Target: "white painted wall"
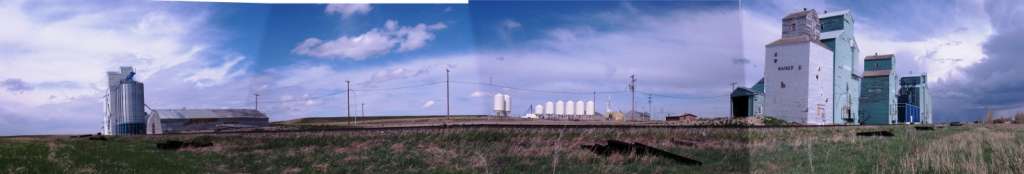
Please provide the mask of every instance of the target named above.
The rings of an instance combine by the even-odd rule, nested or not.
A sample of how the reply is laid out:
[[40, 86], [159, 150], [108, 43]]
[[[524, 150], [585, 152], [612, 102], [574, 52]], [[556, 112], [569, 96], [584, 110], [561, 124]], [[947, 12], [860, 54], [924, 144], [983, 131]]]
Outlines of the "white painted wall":
[[[832, 93], [832, 71], [833, 63], [831, 51], [815, 43], [809, 42], [801, 42], [789, 44], [766, 46], [765, 65], [765, 101], [764, 106], [766, 115], [790, 121], [813, 125], [831, 124], [832, 105], [827, 103], [835, 102], [831, 99]], [[781, 87], [784, 82], [785, 88]]]
[[832, 115], [834, 108], [833, 100], [834, 92], [833, 84], [834, 71], [829, 67], [834, 67], [833, 52], [822, 46], [815, 44], [809, 44], [809, 65], [810, 69], [804, 69], [808, 74], [807, 78], [808, 82], [808, 99], [807, 97], [809, 111], [807, 116], [808, 124], [823, 125], [836, 123]]

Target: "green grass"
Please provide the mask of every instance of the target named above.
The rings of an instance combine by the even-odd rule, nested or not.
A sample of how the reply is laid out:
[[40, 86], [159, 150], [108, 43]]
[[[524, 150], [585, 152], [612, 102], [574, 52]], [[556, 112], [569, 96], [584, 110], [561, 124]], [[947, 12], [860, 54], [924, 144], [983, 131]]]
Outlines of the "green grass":
[[[909, 126], [814, 128], [624, 128], [563, 129], [535, 128], [450, 128], [391, 130], [201, 135], [177, 135], [118, 137], [106, 142], [64, 137], [0, 138], [0, 172], [13, 173], [553, 173], [847, 173], [988, 173], [1004, 171], [1022, 171], [1024, 152], [1024, 127], [1016, 125], [948, 127], [930, 131], [918, 131]], [[608, 139], [642, 143], [704, 162], [703, 166], [684, 166], [665, 159], [630, 155], [599, 156], [578, 147], [584, 144], [604, 143]], [[195, 140], [212, 141], [215, 146], [200, 148], [188, 148], [176, 151], [157, 150], [154, 143], [166, 140]], [[890, 130], [896, 137], [856, 137], [853, 133], [869, 130]], [[703, 142], [695, 147], [681, 146], [672, 141], [682, 139]]]

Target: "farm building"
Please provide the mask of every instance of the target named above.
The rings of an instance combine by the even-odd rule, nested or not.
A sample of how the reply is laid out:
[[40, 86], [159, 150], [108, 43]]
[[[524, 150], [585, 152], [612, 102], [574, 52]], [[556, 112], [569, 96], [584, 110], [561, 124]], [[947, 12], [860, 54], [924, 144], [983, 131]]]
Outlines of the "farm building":
[[180, 133], [185, 132], [195, 132], [214, 131], [222, 129], [235, 128], [260, 127], [269, 125], [269, 119], [264, 113], [251, 109], [159, 109], [151, 111], [146, 130], [148, 134]]
[[852, 15], [848, 10], [830, 11], [826, 10], [818, 17], [820, 24], [820, 40], [833, 54], [832, 68], [833, 82], [832, 88], [833, 96], [832, 119], [834, 124], [855, 124], [859, 121], [860, 91], [863, 70], [863, 60], [859, 56], [859, 47], [854, 35], [854, 20]]
[[833, 103], [838, 102], [833, 99], [834, 83], [833, 79], [834, 65], [833, 53], [826, 44], [819, 40], [819, 27], [817, 13], [813, 10], [805, 10], [787, 15], [783, 20], [782, 38], [766, 45], [765, 53], [764, 86], [765, 101], [763, 106], [765, 115], [803, 124], [816, 125], [834, 124], [833, 117]]
[[898, 116], [897, 123], [910, 124], [932, 124], [931, 105], [931, 99], [929, 94], [928, 96], [927, 75], [921, 75], [919, 76], [912, 76], [902, 77], [900, 80], [900, 87], [897, 99], [898, 102], [897, 107]]
[[669, 122], [676, 122], [695, 123], [697, 120], [698, 122], [698, 116], [688, 113], [683, 113], [685, 114], [674, 116], [668, 116], [664, 119]]
[[860, 121], [863, 124], [871, 124], [875, 125], [884, 124], [892, 124], [897, 121], [896, 114], [896, 101], [897, 79], [893, 70], [894, 55], [890, 54], [882, 55], [875, 54], [875, 55], [865, 57], [865, 71], [862, 86], [860, 101], [861, 106], [859, 111]]
[[741, 87], [734, 89], [730, 96], [731, 100], [732, 113], [732, 117], [762, 116], [763, 116], [763, 102], [764, 98], [763, 87], [764, 80], [762, 79], [751, 88], [745, 88]]
[[108, 82], [108, 91], [105, 102], [105, 109], [106, 113], [101, 132], [106, 135], [120, 135], [145, 134], [145, 124], [146, 118], [144, 98], [144, 84], [134, 79], [135, 73], [134, 69], [129, 66], [120, 67], [120, 72], [111, 71], [107, 72]]

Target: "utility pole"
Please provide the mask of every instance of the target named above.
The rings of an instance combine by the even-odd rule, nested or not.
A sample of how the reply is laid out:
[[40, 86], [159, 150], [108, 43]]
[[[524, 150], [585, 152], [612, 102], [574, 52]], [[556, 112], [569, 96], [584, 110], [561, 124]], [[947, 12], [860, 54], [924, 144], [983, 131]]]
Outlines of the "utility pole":
[[[365, 117], [365, 103], [361, 103], [360, 111], [362, 116]], [[357, 120], [355, 119], [359, 117], [356, 117], [353, 119], [357, 124]]]
[[648, 115], [648, 120], [653, 114], [653, 109], [652, 98], [652, 94], [648, 94], [648, 99], [649, 111], [647, 115]]
[[450, 70], [447, 68], [445, 69], [446, 73], [446, 82], [445, 80], [446, 85], [446, 89], [445, 93], [446, 97], [446, 115], [450, 121], [451, 117], [450, 106]]
[[257, 93], [253, 93], [253, 94], [255, 97], [255, 104], [254, 102], [255, 106], [255, 110], [259, 111], [258, 105], [259, 103], [259, 94]]
[[632, 96], [631, 97], [631, 108], [630, 112], [636, 112], [635, 109], [635, 95], [636, 81], [635, 74], [630, 76], [629, 90]]
[[349, 80], [346, 80], [346, 100], [347, 116], [351, 118], [352, 117], [351, 113], [350, 94], [351, 93], [350, 82]]

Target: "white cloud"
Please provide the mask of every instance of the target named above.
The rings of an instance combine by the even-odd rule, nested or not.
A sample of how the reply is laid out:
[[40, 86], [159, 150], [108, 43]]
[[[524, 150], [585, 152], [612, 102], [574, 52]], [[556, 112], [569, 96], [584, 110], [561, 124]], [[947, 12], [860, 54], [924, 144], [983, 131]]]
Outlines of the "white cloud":
[[[345, 115], [345, 109], [335, 109], [346, 104], [344, 80], [351, 80], [353, 108], [365, 102], [367, 111], [373, 110], [373, 114], [392, 115], [415, 114], [443, 114], [442, 110], [422, 110], [423, 101], [432, 100], [439, 101], [444, 99], [443, 90], [444, 85], [440, 83], [444, 76], [444, 68], [452, 69], [452, 79], [474, 79], [476, 72], [473, 55], [448, 55], [442, 56], [421, 57], [369, 68], [341, 69], [322, 64], [297, 64], [272, 69], [265, 72], [264, 80], [256, 82], [256, 86], [267, 85], [266, 89], [259, 92], [269, 97], [287, 95], [308, 94], [319, 102], [313, 106], [296, 106], [295, 102], [284, 102], [261, 104], [261, 108], [268, 108], [263, 111], [274, 116], [274, 119], [290, 119], [314, 115], [321, 116], [332, 116]], [[472, 107], [453, 107], [453, 113], [475, 113]], [[454, 86], [452, 94], [478, 89], [465, 86]], [[296, 97], [286, 100], [299, 102], [307, 97]], [[463, 96], [452, 96], [454, 100]]]
[[435, 35], [430, 31], [442, 30], [448, 27], [443, 23], [438, 23], [427, 25], [421, 23], [416, 25], [415, 27], [403, 27], [397, 31], [397, 35], [404, 37], [404, 39], [399, 44], [398, 52], [402, 52], [409, 51], [421, 48], [426, 45], [426, 42], [434, 39]]
[[[888, 4], [893, 8], [862, 8], [836, 5], [823, 1], [800, 2], [784, 1], [770, 1], [768, 5], [758, 4], [765, 1], [748, 1], [753, 4], [744, 6], [747, 16], [744, 23], [745, 54], [755, 66], [763, 64], [763, 44], [779, 36], [781, 17], [788, 11], [805, 7], [819, 9], [836, 9], [853, 8], [855, 32], [862, 57], [874, 54], [896, 54], [895, 70], [898, 76], [928, 74], [936, 109], [936, 121], [952, 120], [968, 117], [964, 114], [965, 108], [977, 110], [977, 104], [971, 102], [968, 96], [984, 96], [974, 92], [982, 86], [975, 82], [968, 88], [960, 88], [957, 84], [973, 80], [968, 69], [982, 63], [988, 57], [985, 46], [996, 32], [983, 5], [992, 1], [954, 1], [939, 3], [925, 4], [897, 1]], [[759, 33], [771, 33], [769, 39]], [[751, 69], [759, 74], [760, 69]], [[933, 22], [941, 18], [943, 22]]]
[[296, 54], [310, 56], [320, 58], [332, 58], [358, 60], [363, 60], [373, 56], [386, 54], [390, 52], [394, 49], [398, 52], [404, 52], [418, 49], [424, 47], [428, 41], [432, 40], [436, 37], [433, 32], [447, 28], [444, 23], [437, 23], [429, 25], [421, 23], [412, 27], [402, 26], [398, 26], [398, 22], [394, 20], [389, 20], [385, 22], [385, 29], [381, 29], [375, 28], [358, 36], [351, 37], [347, 36], [342, 36], [336, 39], [325, 42], [317, 38], [308, 38], [293, 49], [292, 52]]
[[522, 24], [514, 20], [508, 19], [507, 19], [502, 22], [502, 26], [506, 29], [514, 29], [522, 27]]
[[507, 19], [500, 22], [497, 28], [499, 37], [503, 39], [504, 40], [508, 40], [512, 38], [512, 33], [522, 28], [522, 24], [517, 21], [511, 19]]
[[306, 106], [310, 106], [318, 104], [317, 100], [306, 100], [306, 102], [304, 103]]
[[246, 58], [242, 56], [237, 56], [227, 61], [216, 67], [209, 68], [205, 69], [200, 69], [190, 76], [184, 79], [185, 81], [194, 83], [198, 87], [210, 87], [210, 86], [222, 84], [228, 81], [229, 79], [244, 75], [245, 71], [232, 71], [233, 69], [237, 69], [236, 65]]
[[[194, 35], [202, 31], [200, 27], [205, 21], [206, 14], [200, 10], [189, 14], [175, 14], [167, 12], [166, 6], [157, 7], [144, 3], [107, 4], [101, 8], [93, 4], [81, 4], [75, 3], [58, 5], [44, 4], [48, 2], [3, 1], [0, 6], [0, 21], [5, 21], [5, 28], [12, 28], [0, 32], [0, 44], [5, 46], [0, 51], [6, 63], [0, 64], [0, 79], [19, 78], [29, 84], [62, 83], [74, 84], [45, 89], [39, 89], [16, 96], [0, 92], [0, 100], [16, 101], [31, 106], [67, 102], [76, 98], [100, 95], [106, 81], [104, 72], [115, 69], [118, 65], [129, 65], [139, 69], [137, 79], [145, 80], [154, 73], [195, 60], [194, 54], [202, 50], [204, 43], [198, 42]], [[62, 14], [57, 17], [40, 17], [54, 14]]]
[[304, 41], [293, 49], [293, 53], [322, 58], [346, 58], [354, 60], [362, 60], [370, 56], [382, 54], [389, 52], [392, 47], [398, 42], [391, 37], [375, 29], [361, 35], [353, 37], [343, 36], [336, 39], [325, 42], [316, 38], [309, 38]]
[[470, 97], [481, 97], [490, 96], [489, 93], [481, 91], [473, 91], [470, 95]]
[[359, 14], [366, 14], [370, 12], [373, 8], [368, 4], [331, 4], [326, 7], [325, 13], [330, 14], [340, 14], [344, 18], [348, 18], [354, 15]]
[[[135, 79], [146, 83], [147, 104], [158, 108], [186, 106], [219, 107], [229, 106], [227, 101], [236, 101], [238, 96], [246, 97], [245, 69], [239, 65], [247, 60], [242, 56], [230, 56], [231, 50], [220, 50], [216, 53], [206, 50], [222, 35], [209, 35], [213, 31], [206, 22], [208, 15], [207, 9], [181, 4], [168, 4], [130, 1], [102, 4], [70, 2], [29, 1], [2, 1], [0, 5], [0, 20], [5, 21], [5, 29], [0, 32], [0, 55], [4, 55], [4, 63], [0, 65], [0, 79], [18, 79], [33, 89], [16, 93], [0, 91], [0, 127], [10, 128], [0, 130], [0, 134], [71, 133], [94, 132], [98, 130], [103, 113], [103, 96], [107, 90], [105, 72], [116, 70], [117, 66], [133, 66], [138, 74]], [[212, 87], [200, 89], [196, 85]]]
[[429, 100], [425, 102], [421, 107], [422, 108], [428, 108], [434, 105], [435, 103], [435, 101], [433, 100]]

